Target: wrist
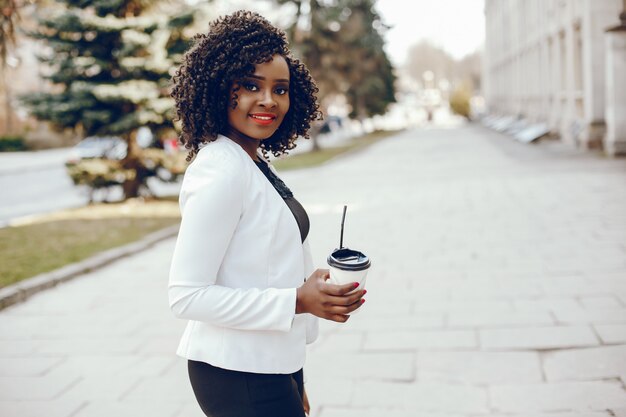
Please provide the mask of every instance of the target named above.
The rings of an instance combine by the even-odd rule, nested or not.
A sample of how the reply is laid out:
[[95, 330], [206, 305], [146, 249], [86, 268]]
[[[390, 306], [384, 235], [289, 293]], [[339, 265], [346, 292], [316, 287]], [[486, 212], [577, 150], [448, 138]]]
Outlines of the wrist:
[[305, 312], [302, 306], [302, 287], [298, 287], [296, 290], [296, 295], [295, 312], [296, 314], [300, 314]]

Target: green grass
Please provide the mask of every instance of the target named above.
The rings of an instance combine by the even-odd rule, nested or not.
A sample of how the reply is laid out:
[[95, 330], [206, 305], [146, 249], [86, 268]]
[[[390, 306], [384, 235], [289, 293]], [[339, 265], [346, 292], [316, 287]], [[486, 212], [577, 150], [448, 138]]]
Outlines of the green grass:
[[76, 219], [59, 220], [0, 229], [0, 288], [41, 273], [51, 271], [71, 263], [85, 259], [99, 252], [135, 241], [152, 232], [177, 223], [180, 220], [176, 217], [154, 217], [148, 218], [115, 217], [92, 220]]
[[275, 160], [271, 163], [280, 171], [307, 168], [320, 165], [339, 155], [365, 148], [383, 139], [398, 133], [400, 131], [396, 130], [394, 131], [376, 131], [354, 139], [347, 144], [337, 147], [323, 148], [319, 150], [289, 156], [283, 159]]

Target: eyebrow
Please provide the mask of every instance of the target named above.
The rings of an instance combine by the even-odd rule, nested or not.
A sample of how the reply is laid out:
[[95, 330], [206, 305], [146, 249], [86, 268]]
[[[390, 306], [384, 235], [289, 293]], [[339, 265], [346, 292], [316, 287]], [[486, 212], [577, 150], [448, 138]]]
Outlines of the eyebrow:
[[[266, 78], [261, 76], [253, 75], [249, 75], [248, 78], [252, 78], [260, 80], [266, 80]], [[274, 80], [276, 82], [289, 82], [289, 79], [281, 79], [283, 78]]]

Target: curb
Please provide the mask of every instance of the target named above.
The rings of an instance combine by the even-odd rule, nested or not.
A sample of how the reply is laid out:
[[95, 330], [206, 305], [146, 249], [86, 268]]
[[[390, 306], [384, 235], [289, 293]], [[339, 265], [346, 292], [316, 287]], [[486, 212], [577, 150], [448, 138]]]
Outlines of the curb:
[[95, 270], [114, 262], [119, 259], [138, 253], [145, 250], [166, 239], [177, 235], [179, 229], [179, 225], [173, 225], [150, 234], [138, 241], [131, 243], [99, 253], [82, 261], [67, 265], [61, 268], [32, 277], [0, 289], [0, 311], [15, 304], [26, 301], [30, 297], [39, 292], [70, 280], [88, 272]]

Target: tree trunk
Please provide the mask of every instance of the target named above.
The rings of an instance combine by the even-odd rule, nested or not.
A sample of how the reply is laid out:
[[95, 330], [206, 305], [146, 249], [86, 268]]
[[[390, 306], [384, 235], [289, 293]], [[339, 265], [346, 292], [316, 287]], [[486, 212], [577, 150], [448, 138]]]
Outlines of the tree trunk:
[[318, 138], [321, 127], [319, 123], [313, 123], [309, 131], [310, 140], [312, 144], [311, 152], [315, 152], [320, 150], [321, 148], [318, 141]]
[[13, 110], [11, 104], [12, 98], [12, 94], [11, 89], [9, 83], [7, 79], [7, 69], [5, 68], [2, 72], [2, 86], [4, 90], [5, 109], [4, 132], [5, 135], [11, 135], [13, 132]]
[[122, 163], [122, 168], [133, 170], [135, 174], [133, 178], [127, 178], [122, 185], [124, 195], [124, 199], [135, 198], [139, 196], [140, 189], [148, 177], [149, 171], [143, 164], [140, 158], [140, 150], [136, 140], [137, 131], [133, 130], [126, 138], [128, 149], [127, 154]]

